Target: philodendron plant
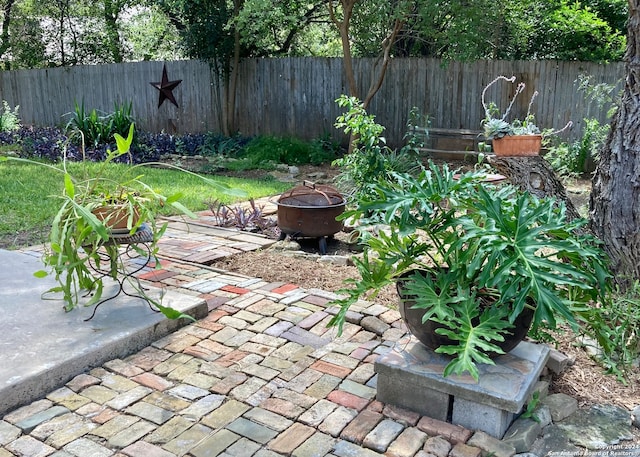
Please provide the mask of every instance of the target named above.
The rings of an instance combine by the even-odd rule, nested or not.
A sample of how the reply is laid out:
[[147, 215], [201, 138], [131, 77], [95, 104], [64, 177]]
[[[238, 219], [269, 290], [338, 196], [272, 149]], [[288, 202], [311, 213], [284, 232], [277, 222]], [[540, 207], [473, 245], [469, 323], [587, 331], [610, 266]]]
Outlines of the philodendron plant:
[[508, 185], [497, 185], [486, 182], [486, 173], [478, 170], [457, 175], [445, 165], [441, 168], [432, 163], [417, 175], [394, 174], [392, 179], [373, 183], [367, 197], [360, 200], [356, 209], [345, 213], [344, 218], [359, 219], [362, 233], [370, 226], [387, 225], [375, 235], [366, 239], [363, 258], [355, 260], [361, 277], [349, 281], [351, 286], [341, 291], [346, 296], [336, 302], [341, 308], [330, 324], [342, 326], [349, 306], [362, 297], [372, 300], [381, 288], [405, 278], [412, 271], [419, 270], [421, 274], [410, 274], [406, 286], [417, 308], [424, 310], [423, 320], [439, 324], [438, 334], [449, 338], [450, 343], [437, 348], [436, 352], [452, 356], [443, 375], [467, 372], [478, 379], [477, 363], [493, 363], [490, 355], [504, 352], [496, 345], [512, 327], [514, 321], [527, 307], [533, 311], [532, 329], [553, 328], [560, 322], [567, 323], [575, 329], [597, 311], [591, 303], [605, 299], [608, 281], [604, 254], [595, 239], [580, 230], [586, 220], [567, 221], [563, 203], [539, 198]]

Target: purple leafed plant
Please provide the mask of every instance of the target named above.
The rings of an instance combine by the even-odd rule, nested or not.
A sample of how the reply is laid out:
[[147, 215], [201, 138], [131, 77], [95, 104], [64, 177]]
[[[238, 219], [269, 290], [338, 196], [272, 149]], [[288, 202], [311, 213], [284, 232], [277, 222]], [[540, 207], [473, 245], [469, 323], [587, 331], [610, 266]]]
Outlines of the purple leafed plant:
[[218, 225], [224, 227], [233, 227], [247, 231], [262, 231], [275, 226], [276, 222], [272, 219], [264, 215], [264, 207], [257, 205], [253, 199], [249, 200], [250, 207], [246, 207], [239, 205], [232, 207], [222, 203], [218, 199], [207, 203]]

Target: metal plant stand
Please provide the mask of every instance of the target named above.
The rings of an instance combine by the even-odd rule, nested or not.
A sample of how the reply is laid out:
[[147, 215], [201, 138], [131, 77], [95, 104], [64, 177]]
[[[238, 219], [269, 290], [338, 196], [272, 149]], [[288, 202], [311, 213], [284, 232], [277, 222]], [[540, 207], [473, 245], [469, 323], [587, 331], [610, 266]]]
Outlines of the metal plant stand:
[[[108, 277], [116, 281], [118, 288], [116, 293], [110, 297], [101, 300], [95, 304], [91, 316], [84, 320], [90, 321], [95, 315], [97, 310], [100, 305], [117, 297], [121, 294], [145, 300], [153, 312], [160, 312], [153, 307], [152, 300], [143, 293], [144, 288], [135, 275], [146, 267], [152, 259], [151, 243], [153, 239], [153, 233], [147, 225], [143, 223], [134, 234], [124, 233], [112, 233], [107, 241], [101, 245], [105, 249], [98, 252], [98, 261], [92, 260], [88, 262], [90, 267], [99, 275], [96, 279], [96, 282]], [[125, 290], [124, 282], [134, 280], [137, 284], [136, 293], [130, 293]], [[134, 268], [127, 269], [127, 260], [135, 257], [134, 252], [141, 259]]]

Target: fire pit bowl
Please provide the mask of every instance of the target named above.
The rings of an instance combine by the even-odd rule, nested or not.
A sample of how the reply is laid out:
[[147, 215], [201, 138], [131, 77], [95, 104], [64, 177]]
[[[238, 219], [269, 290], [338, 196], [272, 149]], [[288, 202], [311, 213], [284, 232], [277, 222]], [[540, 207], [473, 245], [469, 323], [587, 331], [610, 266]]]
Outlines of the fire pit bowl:
[[335, 219], [344, 212], [345, 204], [345, 199], [335, 188], [325, 185], [318, 185], [304, 180], [303, 185], [294, 188], [282, 194], [276, 202], [277, 206], [277, 224], [281, 231], [281, 240], [288, 235], [294, 238], [319, 238], [319, 247], [322, 254], [326, 253], [326, 237], [332, 236], [343, 229], [343, 222]]

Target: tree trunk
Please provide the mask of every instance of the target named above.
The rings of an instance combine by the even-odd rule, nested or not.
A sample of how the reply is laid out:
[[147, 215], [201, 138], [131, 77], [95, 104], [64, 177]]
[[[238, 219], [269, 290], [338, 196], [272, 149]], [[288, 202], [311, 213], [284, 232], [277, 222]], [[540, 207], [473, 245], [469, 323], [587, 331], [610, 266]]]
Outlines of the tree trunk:
[[489, 163], [493, 166], [514, 185], [540, 198], [547, 197], [552, 197], [565, 203], [567, 219], [570, 221], [581, 217], [574, 204], [567, 196], [564, 185], [559, 181], [549, 163], [542, 156], [512, 157], [508, 157], [488, 156]]
[[590, 204], [591, 227], [593, 231], [603, 242], [611, 261], [611, 271], [619, 285], [624, 289], [635, 279], [640, 279], [640, 48], [640, 0], [629, 0], [628, 40], [625, 58], [626, 66], [626, 78], [620, 106], [612, 121], [610, 133], [602, 150], [600, 159], [593, 182]]
[[110, 0], [104, 0], [103, 4], [105, 27], [105, 32], [107, 39], [106, 44], [107, 48], [107, 52], [111, 54], [111, 60], [115, 63], [121, 63], [123, 60], [122, 52], [119, 35], [118, 18], [121, 6], [118, 2], [114, 2]]
[[[342, 20], [339, 19], [331, 0], [327, 4], [330, 18], [340, 34], [343, 52], [343, 60], [345, 75], [349, 89], [349, 95], [359, 99], [360, 97], [353, 64], [353, 58], [351, 50], [351, 41], [350, 30], [354, 7], [359, 0], [340, 0], [340, 4], [342, 8]], [[372, 66], [371, 81], [369, 88], [365, 97], [362, 101], [364, 109], [367, 109], [373, 97], [379, 90], [382, 85], [391, 57], [391, 51], [396, 40], [404, 24], [404, 20], [399, 18], [394, 20], [394, 24], [388, 35], [383, 41], [380, 59]], [[349, 148], [348, 153], [352, 153], [354, 148], [354, 136], [352, 133], [349, 140]]]
[[[226, 112], [226, 121], [224, 127], [224, 134], [230, 136], [236, 133], [236, 119], [235, 112], [239, 70], [241, 45], [240, 40], [240, 32], [237, 26], [234, 26], [234, 45], [233, 60], [231, 64], [231, 69], [230, 80], [226, 97], [227, 103], [225, 108]], [[238, 16], [243, 4], [243, 0], [234, 0], [234, 18]]]
[[3, 8], [3, 16], [1, 25], [0, 30], [0, 57], [4, 62], [4, 69], [9, 71], [10, 67], [10, 63], [9, 59], [5, 59], [3, 58], [5, 54], [10, 48], [9, 33], [9, 28], [12, 17], [12, 10], [15, 0], [9, 0], [4, 3]]
[[[371, 83], [368, 91], [363, 101], [363, 107], [367, 109], [372, 99], [381, 87], [389, 64], [391, 59], [391, 51], [399, 33], [402, 29], [404, 23], [401, 19], [396, 19], [393, 28], [385, 39], [382, 44], [382, 52], [379, 60], [373, 65], [371, 75]], [[378, 70], [378, 64], [380, 64], [380, 68]]]
[[359, 98], [358, 88], [356, 81], [351, 50], [350, 29], [350, 23], [353, 13], [353, 9], [358, 0], [340, 0], [343, 16], [342, 20], [339, 19], [331, 1], [327, 3], [330, 19], [336, 27], [340, 35], [343, 52], [343, 60], [345, 75], [349, 89], [349, 95]]

